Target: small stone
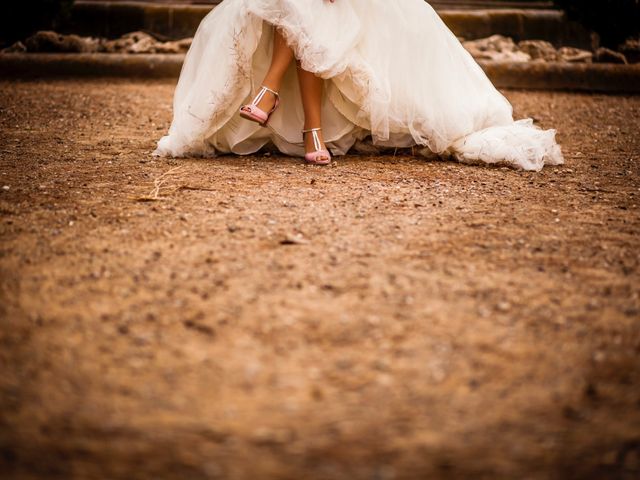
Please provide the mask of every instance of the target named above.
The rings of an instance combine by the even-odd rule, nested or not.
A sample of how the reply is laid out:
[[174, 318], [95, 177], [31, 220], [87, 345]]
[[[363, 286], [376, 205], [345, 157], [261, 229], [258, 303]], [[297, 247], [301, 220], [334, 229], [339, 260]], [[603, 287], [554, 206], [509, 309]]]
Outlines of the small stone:
[[497, 310], [501, 312], [506, 312], [510, 310], [512, 308], [511, 307], [510, 303], [506, 302], [499, 302], [496, 306]]
[[27, 50], [26, 46], [23, 43], [19, 41], [6, 48], [1, 50], [0, 53], [25, 53]]
[[6, 191], [10, 190], [10, 186], [8, 185], [4, 185], [2, 188], [2, 190]]
[[281, 245], [301, 245], [309, 243], [301, 234], [291, 234], [293, 235], [288, 235], [283, 239], [280, 242]]
[[508, 312], [510, 309], [511, 311], [511, 304], [508, 302], [501, 302], [495, 307], [501, 312]]

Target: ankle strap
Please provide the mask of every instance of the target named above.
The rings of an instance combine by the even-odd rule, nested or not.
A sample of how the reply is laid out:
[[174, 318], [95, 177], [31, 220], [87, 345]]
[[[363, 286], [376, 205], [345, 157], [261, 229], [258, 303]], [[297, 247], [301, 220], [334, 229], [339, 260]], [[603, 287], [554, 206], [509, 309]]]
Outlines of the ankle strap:
[[261, 86], [258, 93], [251, 103], [251, 105], [257, 106], [257, 105], [263, 98], [266, 92], [269, 92], [273, 94], [275, 98], [275, 102], [274, 105], [268, 114], [269, 115], [275, 111], [279, 104], [279, 93], [265, 86]]
[[317, 132], [322, 130], [322, 128], [312, 128], [310, 129], [301, 130], [303, 134], [311, 132], [314, 145], [314, 147], [316, 151], [320, 151], [322, 150], [322, 146], [318, 135]]
[[279, 97], [279, 93], [263, 85], [262, 87], [261, 85], [261, 90], [263, 90], [272, 93], [274, 96]]

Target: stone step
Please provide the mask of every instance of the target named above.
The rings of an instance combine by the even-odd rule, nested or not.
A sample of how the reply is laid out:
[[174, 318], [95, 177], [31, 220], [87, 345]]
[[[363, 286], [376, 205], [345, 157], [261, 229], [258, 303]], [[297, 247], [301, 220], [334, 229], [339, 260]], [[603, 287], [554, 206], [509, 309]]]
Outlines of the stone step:
[[[146, 2], [85, 0], [76, 2], [73, 8], [70, 22], [62, 28], [64, 33], [76, 33], [82, 35], [114, 38], [133, 31], [142, 30], [173, 39], [193, 36], [201, 20], [211, 10], [212, 5], [161, 4]], [[558, 46], [562, 45], [583, 48], [591, 48], [591, 34], [577, 23], [568, 21], [562, 11], [553, 9], [502, 8], [490, 9], [448, 9], [443, 7], [437, 9], [445, 23], [459, 36], [469, 39], [483, 38], [496, 33], [512, 37], [518, 41], [528, 39], [544, 39]]]

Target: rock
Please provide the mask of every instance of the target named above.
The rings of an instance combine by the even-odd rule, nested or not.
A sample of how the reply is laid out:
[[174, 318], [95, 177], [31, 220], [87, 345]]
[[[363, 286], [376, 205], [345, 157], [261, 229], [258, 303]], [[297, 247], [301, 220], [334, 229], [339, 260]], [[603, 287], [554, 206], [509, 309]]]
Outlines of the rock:
[[558, 60], [558, 53], [553, 45], [549, 42], [541, 40], [527, 40], [519, 42], [518, 47], [521, 51], [529, 55], [532, 60], [540, 60], [549, 62]]
[[144, 54], [159, 53], [174, 54], [186, 52], [190, 47], [192, 42], [192, 38], [183, 39], [178, 41], [160, 42], [151, 35], [141, 31], [137, 31], [125, 35], [117, 39], [103, 42], [103, 51], [110, 53], [121, 53]]
[[593, 53], [589, 51], [576, 48], [572, 47], [561, 47], [558, 51], [558, 56], [561, 61], [573, 63], [592, 63], [593, 59]]
[[157, 40], [152, 36], [144, 32], [139, 31], [126, 34], [120, 38], [128, 45], [124, 50], [128, 53], [132, 53], [136, 54], [145, 53], [156, 53]]
[[126, 53], [139, 54], [143, 54], [156, 53], [157, 49], [157, 43], [155, 39], [149, 38], [143, 38], [126, 49]]
[[303, 245], [309, 243], [301, 234], [289, 234], [284, 237], [280, 242], [281, 245]]
[[503, 302], [499, 302], [496, 306], [496, 309], [501, 312], [508, 312], [511, 308], [511, 304], [505, 301], [501, 301]]
[[463, 42], [463, 45], [471, 54], [475, 59], [502, 61], [525, 62], [531, 60], [531, 56], [526, 53], [519, 51], [517, 46], [512, 39], [501, 35], [494, 35], [487, 38]]
[[64, 35], [51, 31], [40, 31], [25, 40], [25, 45], [28, 52], [59, 53], [93, 53], [101, 50], [101, 40], [90, 37], [81, 37], [77, 35]]
[[627, 64], [628, 62], [624, 54], [602, 47], [596, 50], [594, 57], [594, 61], [598, 63], [608, 63], [623, 64]]
[[629, 39], [624, 43], [619, 46], [619, 50], [626, 58], [629, 63], [640, 63], [640, 39]]
[[25, 53], [27, 50], [26, 46], [21, 42], [19, 41], [6, 48], [1, 50], [0, 53]]
[[104, 42], [103, 47], [104, 51], [108, 53], [155, 53], [155, 45], [157, 42], [152, 36], [144, 32], [137, 31], [126, 34], [119, 38], [114, 40]]

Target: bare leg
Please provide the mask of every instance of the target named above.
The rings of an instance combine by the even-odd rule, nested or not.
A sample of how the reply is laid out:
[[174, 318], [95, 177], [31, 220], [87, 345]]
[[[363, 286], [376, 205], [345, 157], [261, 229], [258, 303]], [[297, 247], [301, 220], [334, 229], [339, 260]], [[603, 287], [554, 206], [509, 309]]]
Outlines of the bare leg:
[[[263, 81], [263, 85], [279, 93], [283, 77], [294, 57], [293, 52], [278, 29], [274, 29], [273, 53], [270, 67]], [[271, 110], [275, 102], [275, 97], [268, 92], [258, 104], [258, 107], [267, 112]]]
[[[323, 87], [323, 80], [314, 74], [303, 69], [299, 65], [297, 70], [305, 118], [304, 129], [321, 128], [321, 102]], [[309, 133], [305, 135], [305, 149], [307, 153], [315, 151], [312, 135]], [[325, 148], [321, 130], [318, 133], [323, 148]], [[319, 160], [326, 160], [326, 157], [320, 157]]]

